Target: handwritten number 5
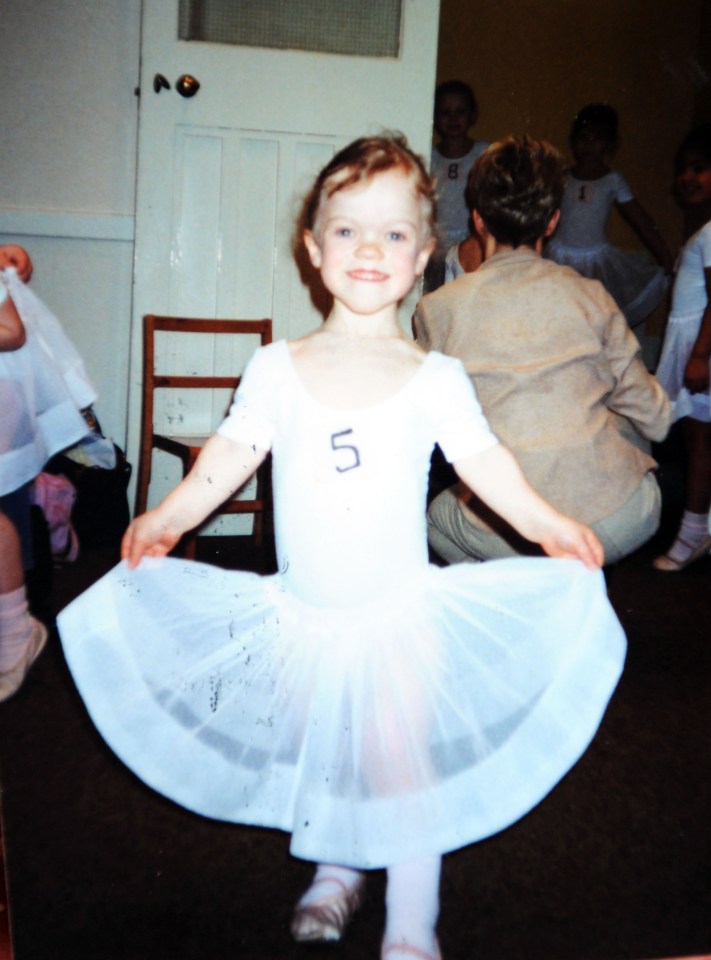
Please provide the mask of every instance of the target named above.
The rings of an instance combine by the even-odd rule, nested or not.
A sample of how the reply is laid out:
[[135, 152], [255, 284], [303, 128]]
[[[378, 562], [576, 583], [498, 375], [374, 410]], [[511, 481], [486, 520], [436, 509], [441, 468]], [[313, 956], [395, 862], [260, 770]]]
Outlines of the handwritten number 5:
[[345, 465], [336, 465], [337, 472], [342, 473], [360, 466], [360, 458], [358, 449], [353, 444], [338, 442], [341, 438], [349, 436], [353, 433], [353, 429], [348, 429], [332, 434], [331, 439], [331, 446], [334, 451], [350, 451], [346, 455], [344, 462]]

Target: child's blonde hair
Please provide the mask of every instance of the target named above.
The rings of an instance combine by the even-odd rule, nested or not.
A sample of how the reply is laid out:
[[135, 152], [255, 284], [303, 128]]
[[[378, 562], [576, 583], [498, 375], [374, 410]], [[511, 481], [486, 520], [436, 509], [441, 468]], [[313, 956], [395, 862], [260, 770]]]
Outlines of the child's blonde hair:
[[397, 133], [359, 138], [338, 152], [318, 175], [304, 202], [299, 223], [299, 234], [308, 229], [318, 238], [319, 217], [324, 201], [339, 191], [360, 183], [366, 183], [378, 174], [393, 170], [400, 170], [410, 178], [416, 196], [420, 202], [425, 237], [429, 237], [434, 227], [434, 181], [428, 172], [423, 159], [410, 148], [404, 135]]

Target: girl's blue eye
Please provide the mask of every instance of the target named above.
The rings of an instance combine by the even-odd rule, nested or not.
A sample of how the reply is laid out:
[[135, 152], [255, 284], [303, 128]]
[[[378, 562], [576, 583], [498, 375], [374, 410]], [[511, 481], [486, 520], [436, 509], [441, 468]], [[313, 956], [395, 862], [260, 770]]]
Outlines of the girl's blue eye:
[[397, 231], [392, 231], [388, 234], [388, 238], [392, 240], [399, 241], [406, 239], [405, 234], [401, 232]]
[[351, 228], [345, 227], [341, 227], [336, 229], [336, 236], [341, 237], [347, 238], [352, 236], [353, 232]]

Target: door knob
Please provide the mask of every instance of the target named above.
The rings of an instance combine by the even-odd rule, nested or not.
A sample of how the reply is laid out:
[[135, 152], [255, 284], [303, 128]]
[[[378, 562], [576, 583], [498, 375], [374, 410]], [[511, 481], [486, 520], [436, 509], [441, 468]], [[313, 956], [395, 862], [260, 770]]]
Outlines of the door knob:
[[160, 93], [161, 89], [170, 90], [170, 84], [166, 78], [161, 73], [156, 73], [153, 80], [153, 86], [155, 93]]
[[186, 98], [191, 98], [197, 93], [200, 87], [199, 81], [194, 76], [183, 74], [177, 80], [175, 84], [175, 88], [180, 95]]

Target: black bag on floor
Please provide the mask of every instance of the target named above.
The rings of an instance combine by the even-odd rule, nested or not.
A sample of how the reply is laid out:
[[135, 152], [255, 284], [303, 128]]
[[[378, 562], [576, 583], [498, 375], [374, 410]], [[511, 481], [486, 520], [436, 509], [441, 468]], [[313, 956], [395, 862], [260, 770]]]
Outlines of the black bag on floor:
[[[130, 518], [127, 491], [132, 469], [120, 447], [111, 441], [107, 442], [112, 443], [115, 453], [115, 466], [111, 468], [99, 466], [89, 466], [76, 460], [64, 453], [56, 454], [45, 467], [46, 472], [65, 475], [76, 488], [77, 497], [72, 514], [72, 524], [79, 539], [80, 547], [111, 547], [118, 548]], [[84, 413], [94, 433], [105, 440], [92, 410]]]

